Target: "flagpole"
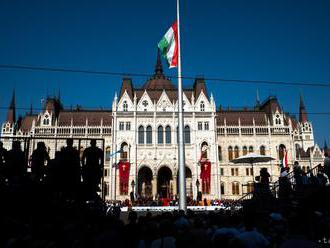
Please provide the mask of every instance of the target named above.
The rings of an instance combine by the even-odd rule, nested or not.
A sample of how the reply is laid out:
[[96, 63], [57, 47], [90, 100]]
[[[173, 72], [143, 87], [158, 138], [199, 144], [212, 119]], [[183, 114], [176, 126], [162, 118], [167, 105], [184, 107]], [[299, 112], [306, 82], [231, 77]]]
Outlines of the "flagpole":
[[182, 88], [181, 65], [181, 57], [180, 34], [180, 17], [179, 15], [180, 11], [180, 7], [179, 0], [177, 0], [177, 15], [178, 47], [178, 120], [179, 142], [178, 150], [179, 154], [178, 159], [179, 165], [179, 209], [186, 212], [187, 208], [186, 203], [186, 191], [185, 168], [185, 156], [184, 137], [183, 132], [184, 128], [183, 111], [183, 95]]

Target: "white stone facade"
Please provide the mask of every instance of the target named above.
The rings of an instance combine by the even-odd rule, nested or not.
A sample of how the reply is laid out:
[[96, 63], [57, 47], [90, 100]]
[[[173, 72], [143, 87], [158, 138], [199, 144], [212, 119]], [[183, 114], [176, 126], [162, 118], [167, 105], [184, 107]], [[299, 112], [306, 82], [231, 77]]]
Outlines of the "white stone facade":
[[[154, 198], [161, 195], [172, 196], [177, 195], [178, 161], [177, 130], [177, 112], [176, 89], [168, 79], [163, 75], [161, 65], [157, 62], [155, 75], [142, 88], [134, 89], [130, 81], [124, 80], [120, 94], [113, 99], [112, 110], [104, 111], [63, 110], [58, 99], [48, 99], [44, 111], [36, 115], [31, 113], [23, 118], [21, 122], [13, 123], [13, 118], [2, 124], [1, 135], [5, 148], [9, 149], [12, 140], [4, 137], [34, 137], [29, 146], [30, 155], [39, 140], [45, 142], [51, 157], [65, 144], [64, 138], [74, 138], [74, 145], [82, 152], [89, 144], [88, 138], [99, 138], [97, 145], [105, 149], [104, 186], [105, 198], [109, 200], [123, 200], [128, 198], [131, 191], [140, 196]], [[210, 192], [202, 196], [211, 199], [237, 199], [250, 190], [247, 184], [254, 181], [250, 164], [236, 165], [228, 161], [249, 152], [263, 153], [276, 159], [272, 162], [254, 165], [254, 176], [258, 176], [261, 167], [266, 167], [271, 175], [271, 182], [278, 179], [280, 167], [279, 146], [284, 145], [288, 153], [289, 167], [297, 160], [307, 169], [323, 162], [322, 150], [314, 143], [312, 123], [305, 120], [303, 124], [282, 112], [275, 97], [271, 97], [262, 104], [250, 110], [245, 109], [238, 111], [217, 109], [212, 94], [209, 98], [203, 79], [196, 79], [193, 88], [184, 91], [185, 159], [186, 157], [187, 194], [196, 199], [197, 194], [197, 179], [201, 185], [200, 172], [200, 163], [202, 144], [207, 144], [207, 158], [211, 165], [211, 185]], [[120, 160], [128, 161], [130, 165], [128, 190], [124, 195], [120, 189], [120, 180], [117, 166]]]

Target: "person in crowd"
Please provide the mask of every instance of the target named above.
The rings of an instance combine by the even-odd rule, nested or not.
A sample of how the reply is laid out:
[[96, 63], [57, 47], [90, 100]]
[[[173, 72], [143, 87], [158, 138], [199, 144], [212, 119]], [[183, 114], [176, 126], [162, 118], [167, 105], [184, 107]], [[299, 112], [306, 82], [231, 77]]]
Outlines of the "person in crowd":
[[50, 159], [47, 165], [46, 170], [46, 179], [47, 184], [51, 187], [52, 190], [60, 190], [61, 184], [61, 175], [66, 172], [64, 170], [63, 172], [61, 161], [61, 152], [56, 150], [54, 159]]
[[5, 175], [5, 169], [7, 157], [7, 151], [3, 146], [3, 142], [0, 141], [0, 183], [3, 179], [4, 181]]
[[13, 141], [12, 145], [12, 149], [7, 153], [7, 158], [8, 162], [6, 163], [7, 171], [7, 175], [9, 182], [19, 183], [23, 178], [25, 175], [27, 171], [27, 166], [26, 166], [24, 153], [21, 148], [21, 144], [20, 141]]
[[3, 146], [3, 142], [0, 141], [0, 168], [5, 165], [7, 155], [7, 151]]
[[100, 186], [103, 171], [104, 159], [104, 155], [102, 150], [96, 146], [96, 140], [91, 140], [90, 144], [91, 146], [85, 149], [83, 153], [81, 161], [82, 163], [82, 175], [84, 184], [88, 192], [95, 192], [99, 190], [99, 184]]
[[31, 165], [31, 169], [32, 177], [34, 181], [39, 182], [43, 180], [45, 172], [45, 163], [47, 162], [48, 165], [50, 159], [44, 142], [38, 142], [37, 145], [37, 149], [33, 151], [32, 156]]
[[81, 178], [80, 169], [80, 162], [79, 153], [77, 149], [73, 147], [73, 139], [70, 138], [66, 140], [67, 146], [62, 149], [61, 152], [61, 161], [63, 168], [62, 180], [63, 188], [69, 197], [73, 197], [76, 195], [78, 188], [80, 185], [80, 176]]
[[261, 191], [263, 196], [269, 196], [271, 194], [269, 185], [270, 179], [270, 175], [267, 170], [267, 168], [261, 168], [260, 171], [260, 183]]
[[318, 179], [320, 187], [321, 185], [322, 187], [327, 185], [328, 181], [328, 177], [324, 172], [324, 167], [323, 169], [320, 163], [318, 166], [317, 180]]
[[290, 180], [288, 179], [288, 175], [287, 170], [283, 167], [282, 166], [279, 180], [279, 198], [282, 199], [287, 199], [291, 193], [292, 192]]
[[324, 161], [324, 172], [328, 177], [329, 179], [330, 177], [330, 156], [328, 152], [325, 152], [324, 155], [325, 156]]
[[301, 189], [303, 185], [302, 176], [302, 172], [303, 172], [297, 160], [296, 162], [295, 160], [293, 170], [295, 182], [295, 190], [299, 190]]

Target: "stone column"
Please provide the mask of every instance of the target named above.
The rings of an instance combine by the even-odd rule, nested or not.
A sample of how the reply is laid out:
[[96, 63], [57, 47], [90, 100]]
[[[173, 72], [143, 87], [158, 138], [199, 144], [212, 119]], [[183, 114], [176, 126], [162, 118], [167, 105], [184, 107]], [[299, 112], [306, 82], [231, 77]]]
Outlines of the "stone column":
[[152, 184], [152, 192], [153, 198], [155, 198], [157, 194], [157, 175], [153, 175]]
[[177, 187], [177, 175], [173, 175], [173, 196], [177, 195], [178, 194]]

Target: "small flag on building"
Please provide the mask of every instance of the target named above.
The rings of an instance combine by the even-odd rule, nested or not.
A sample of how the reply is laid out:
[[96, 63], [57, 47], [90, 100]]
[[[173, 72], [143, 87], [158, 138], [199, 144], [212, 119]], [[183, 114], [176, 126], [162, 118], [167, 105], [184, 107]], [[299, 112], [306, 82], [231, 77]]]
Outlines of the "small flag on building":
[[160, 41], [158, 44], [158, 48], [159, 48], [162, 54], [166, 59], [170, 68], [172, 68], [177, 67], [178, 63], [178, 32], [177, 21], [175, 21], [171, 27]]

